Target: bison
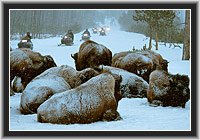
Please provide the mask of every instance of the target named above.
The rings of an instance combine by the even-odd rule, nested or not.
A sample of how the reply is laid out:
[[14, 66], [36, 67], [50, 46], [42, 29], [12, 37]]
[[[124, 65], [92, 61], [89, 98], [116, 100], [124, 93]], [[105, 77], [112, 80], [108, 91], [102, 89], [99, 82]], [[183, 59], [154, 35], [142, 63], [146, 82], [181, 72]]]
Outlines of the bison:
[[156, 69], [161, 69], [167, 71], [168, 63], [168, 61], [163, 59], [161, 55], [149, 50], [140, 50], [136, 51], [130, 51], [117, 53], [113, 56], [112, 61], [112, 66], [115, 67], [127, 70], [128, 71], [134, 73], [139, 76], [141, 77], [148, 82], [149, 82], [149, 77], [150, 73]]
[[119, 68], [108, 66], [100, 66], [100, 70], [101, 68], [103, 71], [111, 73], [112, 75], [115, 74], [122, 77], [122, 81], [120, 85], [120, 90], [123, 98], [142, 98], [147, 97], [148, 83], [142, 78], [133, 73], [127, 71]]
[[77, 87], [77, 88], [53, 95], [51, 98], [40, 105], [37, 112], [37, 116], [38, 122], [44, 123], [65, 124], [73, 124], [75, 123], [86, 124], [99, 121], [110, 121], [120, 119], [120, 115], [117, 111], [117, 103], [114, 96], [115, 92], [115, 80], [112, 74], [104, 73], [92, 78], [85, 83]]
[[14, 92], [19, 93], [23, 92], [24, 88], [24, 87], [21, 82], [21, 77], [15, 76], [15, 78], [13, 80], [13, 84], [11, 86]]
[[20, 106], [20, 110], [22, 114], [32, 114], [37, 112], [37, 108], [45, 101], [50, 98], [54, 94], [69, 90], [69, 89], [74, 88], [80, 85], [88, 80], [92, 77], [96, 76], [98, 73], [93, 69], [89, 68], [78, 72], [73, 68], [69, 66], [65, 65], [63, 65], [59, 67], [54, 67], [47, 70], [33, 79], [26, 87], [22, 94], [21, 99]]
[[[20, 49], [15, 49], [10, 52], [10, 85], [15, 76], [21, 77], [21, 81], [24, 88], [25, 88], [28, 83], [35, 77], [43, 72], [48, 69], [56, 66], [56, 64], [53, 59], [50, 55], [42, 56], [40, 53], [36, 52], [33, 51], [29, 49], [22, 48]], [[13, 93], [12, 87], [11, 89], [11, 93]]]
[[93, 68], [100, 65], [106, 65], [110, 66], [112, 61], [112, 53], [108, 48], [103, 45], [102, 45], [90, 40], [88, 40], [81, 44], [81, 45], [79, 49], [79, 52], [72, 55], [71, 56], [75, 61], [76, 70], [82, 70], [89, 67]]
[[189, 81], [189, 80], [188, 76], [184, 75], [180, 75], [178, 74], [174, 75], [170, 74], [165, 71], [161, 70], [155, 70], [150, 74], [150, 78], [148, 90], [147, 95], [148, 102], [153, 105], [169, 106], [174, 106], [172, 107], [180, 106], [184, 108], [186, 103], [190, 98]]

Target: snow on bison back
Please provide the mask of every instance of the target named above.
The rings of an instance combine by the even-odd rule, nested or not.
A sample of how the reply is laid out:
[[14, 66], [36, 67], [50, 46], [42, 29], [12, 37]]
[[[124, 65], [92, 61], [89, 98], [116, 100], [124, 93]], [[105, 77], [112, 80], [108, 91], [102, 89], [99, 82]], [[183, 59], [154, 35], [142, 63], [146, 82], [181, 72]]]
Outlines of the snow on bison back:
[[88, 40], [81, 44], [81, 45], [78, 52], [71, 56], [75, 61], [75, 65], [77, 70], [82, 70], [89, 67], [93, 68], [102, 64], [102, 65], [106, 65], [110, 66], [111, 65], [112, 57], [112, 53], [108, 48], [103, 45], [102, 45], [90, 40]]
[[104, 70], [102, 71], [109, 72], [112, 74], [117, 74], [117, 75], [122, 77], [122, 81], [120, 85], [120, 90], [123, 98], [143, 98], [147, 96], [148, 84], [143, 78], [138, 76], [135, 74], [119, 68], [108, 66], [102, 66], [104, 65], [100, 66], [101, 67], [99, 68]]
[[110, 121], [119, 118], [119, 114], [117, 111], [117, 102], [116, 102], [114, 94], [115, 90], [115, 80], [112, 75], [107, 73], [104, 73], [94, 77], [85, 83], [74, 89], [69, 90], [52, 96], [49, 100], [45, 101], [38, 109], [37, 113], [38, 121], [41, 122], [45, 123], [68, 124], [72, 124], [77, 123], [86, 124], [98, 121]]
[[98, 75], [98, 72], [91, 68], [88, 68], [81, 71], [77, 71], [73, 68], [67, 65], [63, 65], [59, 67], [54, 67], [47, 70], [33, 79], [27, 86], [23, 93], [22, 93], [20, 105], [20, 110], [22, 114], [28, 114], [37, 113], [37, 109], [40, 105], [41, 104], [48, 99], [53, 95], [60, 92], [63, 92], [72, 88], [74, 88], [89, 80], [91, 78]]
[[[40, 53], [32, 51], [33, 50], [22, 48], [18, 49], [15, 49], [10, 52], [10, 85], [15, 76], [21, 77], [21, 81], [24, 88], [25, 88], [28, 83], [35, 77], [43, 72], [48, 69], [56, 66], [56, 64], [53, 59], [50, 55], [42, 56]], [[11, 88], [11, 93], [13, 93], [12, 86]]]
[[175, 107], [178, 106], [185, 107], [185, 103], [190, 99], [189, 80], [189, 77], [185, 75], [180, 75], [178, 74], [174, 75], [170, 74], [165, 71], [161, 70], [156, 70], [151, 73], [150, 78], [148, 90], [147, 95], [148, 102], [153, 105], [171, 106]]
[[115, 67], [127, 70], [128, 71], [134, 73], [139, 76], [141, 77], [148, 82], [149, 82], [149, 77], [150, 73], [156, 69], [162, 69], [166, 71], [167, 71], [168, 63], [167, 61], [163, 59], [161, 55], [152, 51], [148, 50], [139, 50], [137, 51], [132, 51], [122, 52], [114, 54], [113, 58], [112, 59], [112, 66]]

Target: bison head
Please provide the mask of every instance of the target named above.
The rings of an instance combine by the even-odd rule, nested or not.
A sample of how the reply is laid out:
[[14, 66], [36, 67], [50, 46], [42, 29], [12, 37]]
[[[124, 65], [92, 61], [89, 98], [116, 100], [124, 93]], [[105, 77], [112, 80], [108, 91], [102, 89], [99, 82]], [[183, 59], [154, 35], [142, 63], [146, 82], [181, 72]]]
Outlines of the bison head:
[[86, 82], [93, 77], [97, 76], [97, 75], [100, 73], [95, 70], [91, 68], [88, 68], [84, 70], [83, 71], [80, 75], [81, 83], [85, 83]]
[[167, 72], [168, 72], [168, 64], [169, 62], [167, 60], [163, 59], [162, 62], [161, 67], [163, 68], [161, 69]]
[[74, 59], [76, 68], [78, 71], [77, 67], [78, 67], [77, 61], [78, 63], [78, 53], [75, 53], [73, 56], [71, 53], [71, 57]]
[[114, 95], [117, 103], [117, 105], [120, 99], [121, 101], [122, 96], [120, 90], [120, 85], [122, 81], [122, 79], [121, 75], [119, 76], [116, 74], [112, 74], [113, 78], [114, 76], [115, 82], [115, 91]]
[[44, 66], [47, 70], [48, 69], [52, 67], [56, 67], [57, 66], [53, 59], [50, 55], [46, 55], [45, 57], [44, 55]]
[[181, 75], [177, 74], [176, 75], [172, 75], [169, 80], [170, 84], [170, 88], [168, 92], [170, 94], [166, 96], [165, 95], [163, 102], [163, 106], [168, 106], [168, 104], [172, 106], [180, 106], [184, 108], [185, 107], [185, 103], [190, 99], [189, 80], [189, 77], [185, 75]]

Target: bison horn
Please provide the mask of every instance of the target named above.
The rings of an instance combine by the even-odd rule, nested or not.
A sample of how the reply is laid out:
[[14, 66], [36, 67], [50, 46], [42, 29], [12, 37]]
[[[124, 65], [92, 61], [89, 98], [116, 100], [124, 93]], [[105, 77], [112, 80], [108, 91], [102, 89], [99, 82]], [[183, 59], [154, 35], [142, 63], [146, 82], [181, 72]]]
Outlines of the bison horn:
[[74, 58], [74, 55], [71, 54], [71, 57]]

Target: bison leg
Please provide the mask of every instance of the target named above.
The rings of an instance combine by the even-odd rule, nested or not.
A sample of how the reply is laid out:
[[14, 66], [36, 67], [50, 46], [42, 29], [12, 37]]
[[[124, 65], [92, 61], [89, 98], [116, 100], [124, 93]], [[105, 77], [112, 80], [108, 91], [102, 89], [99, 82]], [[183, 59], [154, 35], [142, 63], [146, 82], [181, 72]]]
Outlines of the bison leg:
[[113, 111], [110, 109], [106, 111], [103, 115], [102, 121], [108, 121], [121, 120], [122, 119], [117, 111]]
[[12, 86], [11, 85], [13, 78], [14, 80], [15, 75], [12, 70], [11, 72], [10, 70], [10, 96], [11, 96], [15, 95], [15, 91], [14, 93]]

